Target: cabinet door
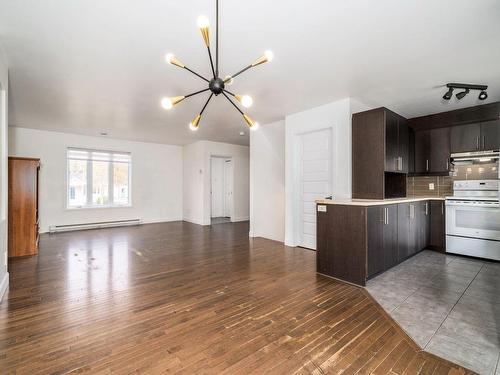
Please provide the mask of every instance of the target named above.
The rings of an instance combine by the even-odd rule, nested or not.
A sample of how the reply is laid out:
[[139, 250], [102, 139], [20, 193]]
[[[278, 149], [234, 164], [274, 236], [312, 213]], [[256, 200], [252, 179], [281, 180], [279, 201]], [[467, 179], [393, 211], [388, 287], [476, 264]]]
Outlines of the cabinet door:
[[400, 172], [407, 173], [409, 172], [409, 168], [410, 148], [409, 144], [410, 140], [409, 129], [407, 125], [406, 119], [400, 117], [398, 121], [399, 131], [398, 135], [399, 147], [399, 156], [401, 160], [400, 165]]
[[409, 224], [409, 236], [408, 253], [408, 257], [418, 252], [420, 243], [419, 241], [420, 233], [420, 218], [419, 211], [418, 202], [409, 204], [409, 217], [410, 215]]
[[382, 206], [375, 206], [367, 208], [367, 232], [368, 254], [368, 278], [383, 271], [384, 269], [383, 242], [384, 210]]
[[430, 153], [429, 158], [429, 172], [438, 173], [449, 173], [449, 161], [451, 152], [450, 149], [450, 128], [438, 128], [430, 131], [429, 142], [429, 149]]
[[398, 117], [390, 111], [386, 111], [386, 133], [385, 156], [385, 171], [396, 172], [398, 171], [399, 145], [398, 140]]
[[389, 205], [382, 207], [385, 211], [385, 223], [383, 227], [383, 241], [384, 263], [384, 269], [388, 269], [398, 264], [398, 206], [394, 204], [393, 205]]
[[407, 258], [411, 255], [410, 248], [410, 204], [407, 203], [397, 204], [398, 214], [398, 262], [401, 262]]
[[480, 124], [473, 124], [467, 125], [455, 126], [451, 128], [451, 153], [466, 152], [475, 151], [479, 150], [480, 146], [480, 131], [481, 129]]
[[415, 132], [415, 173], [425, 173], [429, 172], [429, 140], [430, 132], [426, 130], [420, 131]]
[[481, 123], [481, 145], [483, 150], [500, 150], [500, 120], [496, 120], [488, 122]]
[[434, 249], [441, 250], [445, 249], [445, 201], [430, 201], [430, 244]]
[[423, 202], [418, 202], [417, 204], [418, 208], [417, 212], [418, 226], [418, 242], [417, 251], [420, 251], [424, 249], [429, 245], [430, 239], [430, 214], [428, 200]]

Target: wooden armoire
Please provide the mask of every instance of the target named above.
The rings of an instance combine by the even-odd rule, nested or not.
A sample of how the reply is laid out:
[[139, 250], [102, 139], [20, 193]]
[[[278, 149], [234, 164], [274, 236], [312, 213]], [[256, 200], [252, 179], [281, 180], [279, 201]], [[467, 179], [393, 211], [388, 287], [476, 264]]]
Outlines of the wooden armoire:
[[15, 257], [35, 255], [38, 253], [38, 235], [39, 231], [38, 224], [38, 180], [40, 160], [33, 158], [9, 157], [8, 184], [8, 257]]

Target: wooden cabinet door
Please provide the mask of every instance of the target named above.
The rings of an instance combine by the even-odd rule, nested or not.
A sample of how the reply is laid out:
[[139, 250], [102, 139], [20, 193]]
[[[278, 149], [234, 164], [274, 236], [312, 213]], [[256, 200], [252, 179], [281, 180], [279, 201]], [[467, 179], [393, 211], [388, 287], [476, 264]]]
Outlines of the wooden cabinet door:
[[468, 125], [455, 126], [451, 128], [451, 153], [468, 152], [475, 151], [479, 150], [480, 146], [480, 138], [481, 128], [480, 124], [472, 124]]
[[409, 204], [409, 236], [408, 255], [410, 256], [418, 252], [420, 243], [419, 241], [420, 235], [420, 219], [418, 202], [414, 202]]
[[394, 172], [398, 172], [399, 144], [398, 138], [399, 126], [398, 119], [397, 115], [389, 111], [385, 110], [385, 116], [386, 120], [385, 127], [385, 171]]
[[385, 261], [383, 253], [384, 212], [383, 206], [367, 207], [367, 236], [368, 258], [368, 278], [383, 271], [385, 266]]
[[394, 204], [391, 205], [383, 206], [383, 208], [385, 211], [385, 223], [383, 226], [383, 244], [384, 266], [384, 271], [398, 264], [398, 206]]
[[430, 240], [430, 217], [429, 206], [428, 201], [423, 201], [421, 202], [417, 202], [416, 205], [418, 207], [417, 212], [418, 231], [417, 246], [417, 252], [422, 250], [426, 248], [429, 244]]
[[398, 214], [398, 261], [401, 262], [407, 258], [412, 254], [410, 250], [410, 204], [407, 203], [397, 204]]
[[435, 249], [444, 251], [445, 247], [445, 201], [430, 201], [430, 245]]
[[39, 163], [38, 159], [19, 158], [15, 157], [9, 157], [8, 196], [8, 257], [16, 257], [34, 255], [38, 253], [38, 227], [37, 223], [38, 185], [38, 171]]
[[399, 117], [398, 122], [398, 131], [399, 153], [399, 157], [401, 158], [400, 167], [400, 172], [404, 173], [408, 173], [410, 169], [410, 165], [409, 161], [410, 157], [410, 134], [408, 126], [406, 121], [403, 117]]
[[427, 130], [415, 132], [415, 146], [414, 150], [415, 166], [415, 173], [419, 174], [423, 174], [429, 172], [429, 142], [430, 132]]
[[450, 128], [438, 128], [430, 131], [429, 142], [429, 172], [436, 173], [449, 173], [449, 161], [451, 152], [450, 145]]
[[481, 145], [482, 149], [487, 151], [494, 150], [500, 150], [500, 120], [496, 120], [488, 122], [481, 123]]

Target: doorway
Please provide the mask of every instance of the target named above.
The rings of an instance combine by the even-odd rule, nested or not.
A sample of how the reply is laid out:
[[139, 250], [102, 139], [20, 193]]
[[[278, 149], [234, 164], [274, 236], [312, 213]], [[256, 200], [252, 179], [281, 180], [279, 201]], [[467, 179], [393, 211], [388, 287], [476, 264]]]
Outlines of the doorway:
[[211, 224], [231, 223], [233, 214], [233, 183], [232, 179], [233, 171], [232, 159], [230, 157], [218, 156], [211, 156]]
[[299, 135], [299, 165], [300, 171], [299, 176], [298, 213], [299, 211], [298, 246], [316, 250], [316, 207], [315, 200], [324, 198], [332, 194], [332, 133], [331, 128], [326, 129], [307, 133]]

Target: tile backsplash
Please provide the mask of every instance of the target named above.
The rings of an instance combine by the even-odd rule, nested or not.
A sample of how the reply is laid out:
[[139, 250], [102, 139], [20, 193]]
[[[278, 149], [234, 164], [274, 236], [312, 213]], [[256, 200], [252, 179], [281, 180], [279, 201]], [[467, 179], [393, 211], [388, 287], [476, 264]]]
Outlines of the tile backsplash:
[[453, 195], [453, 178], [449, 176], [419, 176], [415, 177], [407, 177], [407, 197], [444, 197]]

